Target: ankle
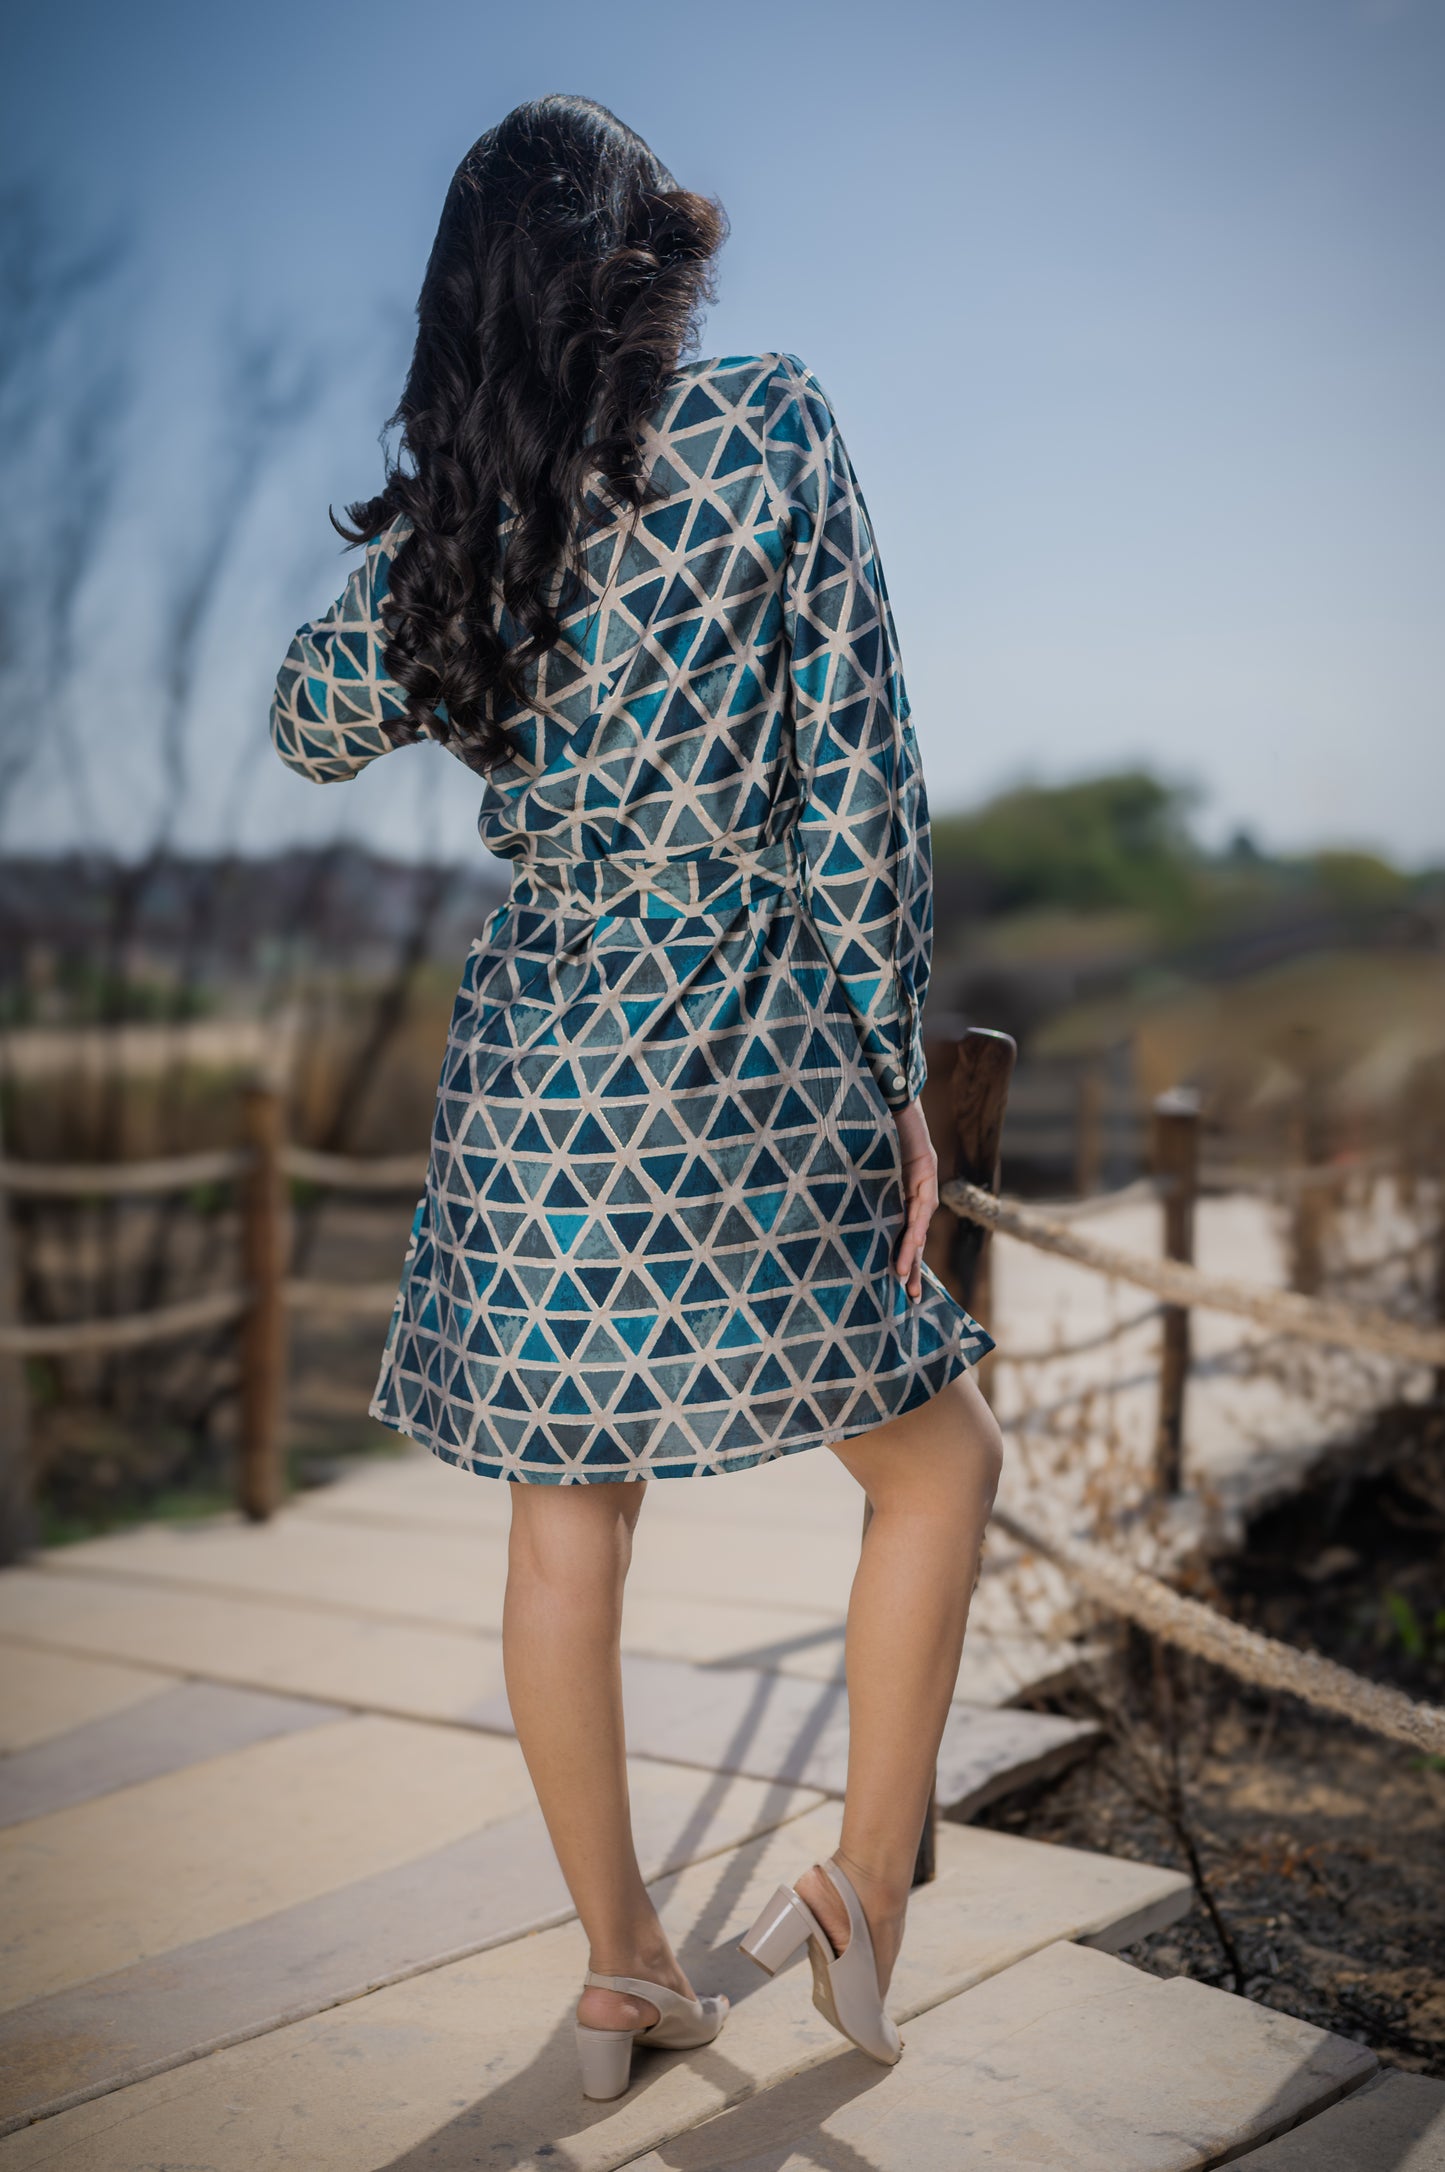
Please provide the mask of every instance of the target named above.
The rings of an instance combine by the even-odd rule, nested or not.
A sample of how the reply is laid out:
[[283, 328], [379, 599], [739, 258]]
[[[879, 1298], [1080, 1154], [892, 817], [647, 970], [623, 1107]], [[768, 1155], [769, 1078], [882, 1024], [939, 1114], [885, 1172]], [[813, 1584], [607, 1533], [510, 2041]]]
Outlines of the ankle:
[[658, 1926], [654, 1934], [616, 1940], [589, 1953], [588, 1969], [594, 1973], [633, 1977], [667, 1984], [678, 1971], [678, 1965], [669, 1942]]
[[[631, 1938], [619, 1938], [589, 1954], [589, 1973], [650, 1983], [688, 1998], [693, 1990], [658, 1923], [650, 1931]], [[577, 2019], [585, 2025], [605, 2029], [636, 2029], [656, 2022], [661, 2010], [658, 2003], [642, 1994], [620, 1991], [604, 1985], [584, 1984], [577, 2007]]]
[[906, 1912], [912, 1885], [912, 1862], [906, 1873], [860, 1862], [840, 1847], [834, 1851], [834, 1859], [847, 1875], [871, 1919], [884, 1920], [902, 1916]]

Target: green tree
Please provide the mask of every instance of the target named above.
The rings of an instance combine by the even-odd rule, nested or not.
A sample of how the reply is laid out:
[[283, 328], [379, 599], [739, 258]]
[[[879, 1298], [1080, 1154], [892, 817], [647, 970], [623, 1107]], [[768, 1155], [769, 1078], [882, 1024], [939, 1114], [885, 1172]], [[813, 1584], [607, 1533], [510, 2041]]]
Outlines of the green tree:
[[1192, 787], [1170, 786], [1146, 771], [1135, 769], [1056, 786], [1024, 785], [1011, 789], [972, 813], [935, 817], [933, 828], [934, 863], [941, 874], [966, 871], [989, 894], [988, 905], [995, 912], [1047, 906], [1094, 910], [1133, 908], [1170, 921], [1189, 916], [1196, 901], [1201, 856], [1188, 831], [1186, 816], [1197, 795]]

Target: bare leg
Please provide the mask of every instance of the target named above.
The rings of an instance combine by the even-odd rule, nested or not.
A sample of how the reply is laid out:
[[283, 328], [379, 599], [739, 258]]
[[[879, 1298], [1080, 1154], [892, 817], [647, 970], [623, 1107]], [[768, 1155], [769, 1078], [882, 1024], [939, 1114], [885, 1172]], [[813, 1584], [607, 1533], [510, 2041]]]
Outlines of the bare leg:
[[[633, 1843], [624, 1742], [620, 1655], [623, 1589], [646, 1481], [566, 1486], [514, 1484], [503, 1624], [504, 1674], [514, 1725], [554, 1848], [590, 1944], [590, 1966], [601, 1972], [640, 1976], [692, 1996], [643, 1882]], [[654, 2003], [591, 1985], [582, 1991], [577, 2017], [598, 2028], [637, 2028], [658, 2018]]]
[[[835, 1444], [835, 1450], [873, 1504], [850, 1597], [845, 1646], [850, 1726], [847, 1790], [838, 1855], [864, 1906], [884, 1991], [899, 1950], [916, 1854], [932, 1788], [939, 1743], [954, 1690], [982, 1542], [1001, 1467], [1000, 1430], [971, 1373], [964, 1373], [924, 1406], [867, 1434]], [[811, 1868], [796, 1884], [840, 1952], [847, 1943], [848, 1915], [823, 1872]]]

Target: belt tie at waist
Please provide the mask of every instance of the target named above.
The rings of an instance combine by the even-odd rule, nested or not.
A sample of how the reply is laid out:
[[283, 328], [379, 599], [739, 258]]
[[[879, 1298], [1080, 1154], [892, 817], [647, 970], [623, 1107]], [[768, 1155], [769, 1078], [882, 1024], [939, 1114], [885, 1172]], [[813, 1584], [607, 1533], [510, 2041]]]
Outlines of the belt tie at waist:
[[775, 842], [753, 851], [733, 851], [719, 844], [703, 853], [657, 858], [623, 854], [603, 859], [542, 860], [532, 856], [516, 864], [509, 903], [541, 910], [562, 910], [584, 916], [605, 914], [670, 919], [729, 911], [790, 888], [799, 879], [800, 861], [791, 831]]

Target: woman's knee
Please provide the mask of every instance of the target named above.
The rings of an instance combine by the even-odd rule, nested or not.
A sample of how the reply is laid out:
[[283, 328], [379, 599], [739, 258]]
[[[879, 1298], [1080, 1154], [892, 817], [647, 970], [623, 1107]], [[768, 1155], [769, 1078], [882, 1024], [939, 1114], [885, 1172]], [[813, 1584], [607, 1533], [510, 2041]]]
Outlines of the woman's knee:
[[997, 1421], [970, 1371], [955, 1377], [929, 1403], [861, 1438], [836, 1444], [835, 1450], [868, 1494], [875, 1509], [922, 1510], [935, 1515], [953, 1495], [962, 1513], [973, 1515], [981, 1504], [985, 1514], [991, 1509], [1003, 1465], [1003, 1437]]
[[645, 1486], [619, 1483], [576, 1488], [518, 1487], [514, 1492], [509, 1543], [509, 1570], [566, 1594], [615, 1590], [619, 1595], [631, 1560], [632, 1536]]
[[952, 1385], [961, 1391], [964, 1426], [971, 1454], [991, 1505], [1001, 1477], [1004, 1463], [1004, 1439], [998, 1420], [970, 1371], [962, 1376]]

